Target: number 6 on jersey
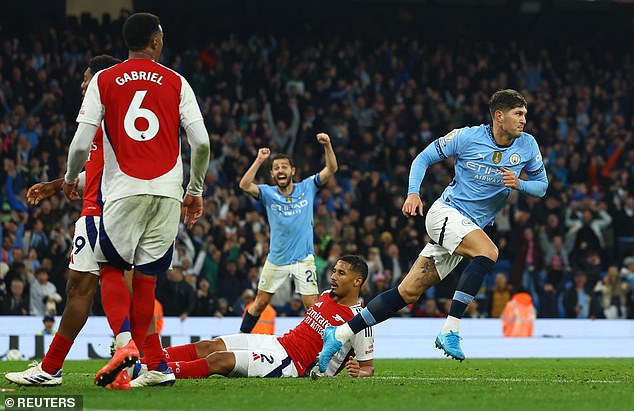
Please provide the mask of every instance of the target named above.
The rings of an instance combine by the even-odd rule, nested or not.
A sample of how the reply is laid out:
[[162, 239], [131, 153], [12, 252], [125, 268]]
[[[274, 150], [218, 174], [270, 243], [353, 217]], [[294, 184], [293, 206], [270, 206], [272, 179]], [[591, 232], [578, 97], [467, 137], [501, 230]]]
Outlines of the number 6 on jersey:
[[[143, 142], [148, 141], [155, 137], [159, 130], [159, 120], [156, 114], [150, 110], [140, 107], [148, 90], [140, 90], [135, 92], [134, 96], [129, 106], [124, 119], [124, 127], [127, 135], [134, 140]], [[138, 127], [144, 128], [141, 131]], [[146, 121], [137, 121], [143, 119]]]

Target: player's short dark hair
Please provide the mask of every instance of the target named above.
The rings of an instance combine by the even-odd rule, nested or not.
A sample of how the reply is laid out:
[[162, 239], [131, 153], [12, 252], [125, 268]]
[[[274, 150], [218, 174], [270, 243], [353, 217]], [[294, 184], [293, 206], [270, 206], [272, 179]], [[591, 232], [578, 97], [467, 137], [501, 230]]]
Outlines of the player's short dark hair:
[[89, 61], [88, 67], [91, 71], [93, 75], [102, 70], [106, 69], [115, 65], [122, 61], [109, 55], [103, 54], [94, 57]]
[[160, 23], [159, 18], [155, 15], [148, 13], [136, 13], [129, 16], [124, 23], [122, 31], [125, 43], [129, 50], [134, 51], [139, 51], [144, 49], [148, 46], [153, 35], [157, 33], [160, 29], [159, 27]]
[[270, 165], [271, 170], [273, 166], [273, 163], [275, 160], [286, 159], [288, 160], [291, 167], [295, 167], [293, 161], [288, 155], [284, 154], [276, 154], [272, 157]]
[[362, 257], [355, 255], [345, 255], [341, 257], [340, 256], [339, 260], [347, 263], [350, 265], [352, 271], [360, 275], [363, 280], [362, 284], [365, 282], [368, 276], [368, 265]]
[[506, 112], [514, 108], [523, 107], [527, 108], [527, 101], [520, 93], [512, 89], [497, 90], [491, 97], [489, 101], [489, 109], [491, 117], [493, 118], [495, 112], [499, 110], [503, 112]]

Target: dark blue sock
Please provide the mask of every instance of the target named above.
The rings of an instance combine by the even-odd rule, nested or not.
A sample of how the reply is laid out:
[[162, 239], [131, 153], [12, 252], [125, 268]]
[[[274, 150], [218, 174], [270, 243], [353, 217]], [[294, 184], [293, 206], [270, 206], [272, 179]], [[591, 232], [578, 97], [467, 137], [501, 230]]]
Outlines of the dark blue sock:
[[398, 288], [394, 288], [380, 294], [370, 301], [364, 309], [347, 323], [355, 334], [368, 327], [382, 322], [394, 315], [394, 314], [407, 305], [398, 292]]
[[240, 328], [240, 332], [245, 333], [251, 333], [251, 332], [255, 326], [260, 317], [261, 316], [254, 316], [247, 311], [246, 311]]
[[456, 318], [461, 319], [468, 305], [474, 298], [481, 286], [486, 275], [491, 273], [494, 261], [485, 256], [476, 256], [466, 268], [460, 278], [453, 297], [451, 306], [449, 311], [449, 315]]

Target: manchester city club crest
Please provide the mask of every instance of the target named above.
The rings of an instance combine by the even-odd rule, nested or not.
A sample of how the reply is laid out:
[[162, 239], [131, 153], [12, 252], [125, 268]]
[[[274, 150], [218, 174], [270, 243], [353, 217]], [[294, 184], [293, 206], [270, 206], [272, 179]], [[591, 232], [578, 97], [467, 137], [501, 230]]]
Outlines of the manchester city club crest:
[[292, 203], [292, 197], [286, 197], [285, 199], [286, 203]]
[[502, 152], [498, 151], [496, 151], [493, 153], [492, 160], [494, 164], [498, 164], [501, 162], [502, 158]]
[[521, 159], [520, 155], [516, 153], [515, 153], [511, 155], [509, 160], [510, 160], [511, 165], [516, 165], [520, 163]]

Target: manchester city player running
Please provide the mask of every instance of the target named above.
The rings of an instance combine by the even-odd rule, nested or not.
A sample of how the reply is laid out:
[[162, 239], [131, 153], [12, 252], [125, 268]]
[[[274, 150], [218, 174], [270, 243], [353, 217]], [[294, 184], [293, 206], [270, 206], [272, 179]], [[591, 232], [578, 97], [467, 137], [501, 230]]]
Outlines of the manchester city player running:
[[[331, 358], [351, 336], [368, 327], [384, 321], [406, 305], [415, 302], [430, 287], [438, 283], [447, 276], [465, 256], [472, 260], [460, 277], [445, 324], [435, 340], [436, 347], [443, 350], [446, 355], [461, 361], [465, 358], [460, 346], [460, 319], [498, 257], [498, 249], [482, 229], [493, 222], [512, 190], [536, 197], [543, 197], [548, 187], [548, 181], [537, 142], [533, 136], [522, 131], [526, 123], [527, 102], [517, 91], [508, 89], [495, 92], [488, 103], [493, 124], [457, 129], [436, 140], [415, 158], [410, 169], [408, 196], [402, 208], [405, 217], [423, 215], [423, 205], [419, 195], [420, 186], [428, 166], [451, 157], [455, 157], [455, 178], [431, 207], [426, 218], [426, 228], [431, 240], [424, 248], [400, 285], [377, 296], [357, 315], [347, 323], [340, 326], [327, 328], [323, 334], [324, 344], [319, 360], [319, 370], [324, 370]], [[517, 179], [523, 169], [528, 176], [528, 181]]]

